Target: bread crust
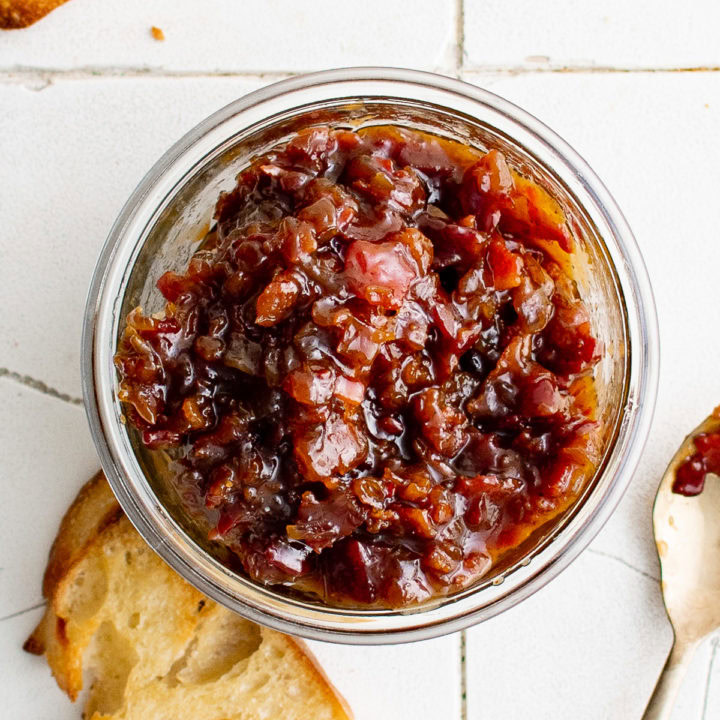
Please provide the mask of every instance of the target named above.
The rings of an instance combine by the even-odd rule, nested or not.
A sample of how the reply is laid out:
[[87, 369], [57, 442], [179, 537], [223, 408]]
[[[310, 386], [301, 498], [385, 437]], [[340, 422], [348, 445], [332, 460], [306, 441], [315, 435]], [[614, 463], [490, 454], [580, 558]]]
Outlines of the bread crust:
[[103, 529], [120, 518], [123, 514], [119, 504], [102, 472], [98, 472], [81, 489], [62, 519], [58, 533], [50, 551], [48, 563], [43, 580], [43, 596], [47, 599], [51, 598], [59, 581], [83, 555], [90, 543], [101, 533]]
[[35, 23], [60, 5], [64, 4], [68, 0], [0, 0], [0, 29], [7, 30], [25, 28]]
[[346, 717], [350, 720], [352, 720], [353, 716], [352, 710], [344, 697], [339, 692], [332, 683], [312, 651], [310, 650], [302, 639], [290, 636], [283, 635], [297, 659], [298, 663], [304, 664], [309, 674], [313, 674], [324, 688], [327, 702], [336, 706], [338, 715]]
[[[63, 517], [49, 554], [48, 563], [43, 577], [42, 590], [43, 597], [48, 601], [48, 610], [23, 647], [27, 652], [38, 655], [45, 654], [48, 639], [60, 641], [54, 630], [56, 619], [51, 621], [51, 607], [59, 583], [70, 571], [73, 566], [85, 556], [90, 545], [97, 537], [102, 530], [122, 517], [123, 513], [102, 472], [98, 471], [80, 490]], [[61, 685], [67, 693], [69, 689]]]

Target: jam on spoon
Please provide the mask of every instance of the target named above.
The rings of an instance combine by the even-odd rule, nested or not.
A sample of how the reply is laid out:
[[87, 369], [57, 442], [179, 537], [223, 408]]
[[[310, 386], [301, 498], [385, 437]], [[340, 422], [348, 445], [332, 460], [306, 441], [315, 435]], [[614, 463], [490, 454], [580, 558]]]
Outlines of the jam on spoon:
[[[693, 438], [695, 452], [688, 457], [677, 469], [676, 476], [672, 486], [672, 492], [687, 496], [696, 496], [703, 491], [707, 474], [713, 474], [720, 475], [720, 430], [701, 433]], [[714, 415], [720, 416], [720, 408], [715, 410]]]

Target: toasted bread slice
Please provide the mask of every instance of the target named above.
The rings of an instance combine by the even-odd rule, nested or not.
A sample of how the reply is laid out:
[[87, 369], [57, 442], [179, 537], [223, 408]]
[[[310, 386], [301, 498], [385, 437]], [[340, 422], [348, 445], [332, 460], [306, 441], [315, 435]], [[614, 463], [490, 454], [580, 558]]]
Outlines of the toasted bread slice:
[[0, 29], [17, 29], [26, 27], [33, 24], [60, 5], [64, 4], [68, 0], [0, 0]]
[[49, 601], [45, 616], [24, 647], [35, 654], [45, 654], [58, 684], [74, 701], [83, 686], [83, 675], [92, 679], [84, 716], [88, 720], [294, 720], [347, 720], [350, 716], [342, 701], [298, 642], [280, 633], [257, 626], [207, 598], [184, 581], [145, 544], [120, 509], [103, 476], [98, 475], [83, 488], [63, 520], [52, 550], [42, 589]]

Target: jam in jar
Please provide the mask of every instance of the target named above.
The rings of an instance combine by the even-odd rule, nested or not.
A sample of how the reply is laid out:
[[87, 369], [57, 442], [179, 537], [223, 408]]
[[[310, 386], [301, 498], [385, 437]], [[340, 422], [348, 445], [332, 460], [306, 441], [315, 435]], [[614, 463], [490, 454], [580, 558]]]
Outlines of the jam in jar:
[[335, 605], [401, 607], [466, 588], [488, 574], [499, 559], [568, 507], [583, 489], [599, 461], [600, 431], [593, 368], [603, 353], [571, 273], [574, 238], [559, 204], [541, 187], [512, 168], [498, 150], [484, 152], [438, 136], [388, 125], [353, 130], [322, 127], [299, 131], [240, 171], [235, 188], [219, 197], [213, 226], [183, 274], [167, 273], [156, 283], [166, 302], [164, 312], [148, 316], [139, 307], [129, 315], [115, 358], [126, 416], [149, 449], [169, 451], [175, 459], [172, 482], [187, 511], [243, 572], [260, 584], [285, 587]]

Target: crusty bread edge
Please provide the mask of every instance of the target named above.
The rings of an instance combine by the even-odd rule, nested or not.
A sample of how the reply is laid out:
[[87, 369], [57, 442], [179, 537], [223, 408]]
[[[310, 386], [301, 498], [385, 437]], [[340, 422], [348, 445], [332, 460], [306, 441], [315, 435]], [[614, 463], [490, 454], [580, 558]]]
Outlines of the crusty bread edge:
[[43, 581], [43, 597], [51, 599], [59, 582], [84, 555], [87, 548], [104, 529], [121, 517], [123, 513], [103, 473], [99, 471], [83, 486], [63, 517], [56, 537], [51, 548]]
[[321, 687], [326, 698], [334, 707], [337, 713], [347, 720], [353, 720], [354, 716], [350, 707], [346, 700], [331, 681], [315, 656], [302, 639], [282, 634], [282, 637], [287, 641], [289, 649], [295, 656], [298, 662], [305, 665], [308, 672], [313, 675]]
[[126, 520], [116, 500], [109, 501], [107, 511], [93, 520], [90, 526], [78, 533], [79, 527], [72, 528], [73, 521], [80, 522], [87, 519], [86, 513], [96, 509], [104, 490], [101, 483], [106, 483], [103, 474], [98, 474], [85, 484], [63, 518], [58, 534], [50, 552], [50, 558], [43, 584], [43, 590], [47, 600], [47, 605], [42, 619], [24, 644], [23, 649], [32, 654], [45, 655], [52, 674], [58, 685], [74, 703], [83, 687], [83, 656], [85, 648], [70, 643], [65, 631], [66, 621], [59, 613], [64, 587], [72, 576], [73, 569], [92, 552], [103, 544], [105, 533], [115, 526]]
[[[102, 471], [98, 471], [92, 478], [83, 485], [63, 517], [50, 550], [42, 585], [42, 593], [47, 601], [46, 612], [36, 628], [23, 645], [23, 649], [32, 654], [41, 655], [47, 651], [49, 642], [53, 639], [61, 645], [63, 640], [57, 631], [57, 618], [53, 609], [54, 599], [59, 584], [75, 565], [85, 557], [93, 543], [105, 528], [117, 521], [124, 515], [109, 486]], [[93, 514], [103, 502], [106, 506], [105, 511], [88, 519], [87, 514]], [[58, 682], [65, 691], [71, 694], [57, 676], [51, 662], [51, 668]], [[85, 532], [79, 532], [83, 523], [85, 523]]]
[[4, 30], [21, 29], [30, 26], [61, 5], [68, 1], [66, 0], [0, 0], [0, 29]]

